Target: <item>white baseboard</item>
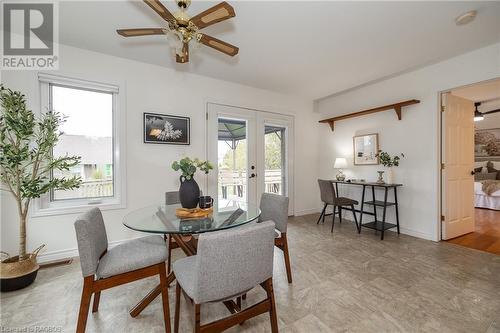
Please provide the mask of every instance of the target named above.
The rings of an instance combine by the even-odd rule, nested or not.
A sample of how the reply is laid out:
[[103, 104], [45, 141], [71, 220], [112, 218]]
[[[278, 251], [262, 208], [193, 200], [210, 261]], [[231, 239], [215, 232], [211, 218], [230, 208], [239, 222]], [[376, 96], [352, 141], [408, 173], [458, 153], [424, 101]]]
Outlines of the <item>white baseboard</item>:
[[411, 229], [400, 227], [400, 232], [403, 234], [411, 236], [418, 238], [434, 241], [436, 241], [434, 237], [432, 235]]
[[297, 211], [296, 210], [294, 216], [301, 216], [311, 214], [320, 213], [322, 209], [323, 208], [311, 208], [313, 209], [308, 209]]
[[[433, 237], [433, 235], [426, 233], [403, 227], [400, 227], [400, 231], [402, 235], [403, 234], [411, 236], [418, 238], [434, 241], [436, 241], [435, 237]], [[343, 220], [347, 220], [353, 223], [354, 223], [354, 221], [350, 219], [347, 218], [343, 218]], [[386, 231], [393, 232], [397, 232], [395, 228], [393, 229], [392, 229]]]
[[[38, 263], [42, 263], [62, 260], [72, 258], [79, 257], [78, 248], [73, 248], [71, 249], [59, 250], [55, 251], [47, 252], [38, 255], [37, 260]], [[111, 248], [134, 238], [129, 238], [131, 239], [126, 239], [117, 241], [113, 241], [108, 243], [108, 247]]]

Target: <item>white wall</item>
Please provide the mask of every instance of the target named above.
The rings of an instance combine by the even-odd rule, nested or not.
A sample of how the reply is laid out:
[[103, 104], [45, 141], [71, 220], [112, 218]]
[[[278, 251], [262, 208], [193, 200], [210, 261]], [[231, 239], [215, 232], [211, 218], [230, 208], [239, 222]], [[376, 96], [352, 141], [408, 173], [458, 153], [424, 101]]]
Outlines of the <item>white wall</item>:
[[[318, 151], [317, 114], [312, 113], [312, 101], [169, 69], [61, 45], [60, 53], [61, 67], [55, 74], [120, 85], [126, 89], [122, 93], [126, 94], [126, 123], [127, 209], [104, 211], [109, 240], [115, 242], [138, 236], [135, 232], [126, 229], [122, 224], [122, 217], [132, 209], [162, 201], [165, 191], [176, 190], [179, 186], [177, 173], [170, 169], [171, 162], [185, 155], [193, 157], [205, 157], [205, 106], [207, 101], [218, 102], [261, 110], [291, 114], [295, 116], [296, 131], [295, 150], [295, 213], [300, 214], [316, 211], [318, 200], [316, 180]], [[74, 215], [31, 218], [28, 227], [28, 251], [43, 243], [47, 244], [43, 259], [48, 260], [75, 254], [76, 240], [73, 227]], [[191, 146], [184, 146], [143, 144], [142, 135], [142, 112], [154, 112], [190, 116], [191, 120]], [[2, 191], [1, 206], [1, 250], [13, 253], [17, 253], [18, 226], [15, 205], [9, 193]], [[36, 71], [2, 71], [1, 79], [8, 87], [25, 93], [33, 110], [38, 110], [39, 91]], [[205, 182], [200, 178], [200, 185]]]
[[[348, 176], [370, 180], [376, 180], [376, 170], [383, 170], [382, 166], [352, 166], [352, 136], [361, 134], [379, 133], [381, 149], [392, 154], [403, 152], [408, 156], [396, 170], [396, 180], [405, 184], [398, 194], [400, 205], [400, 219], [403, 233], [438, 241], [438, 227], [439, 203], [438, 199], [439, 177], [438, 165], [439, 161], [438, 136], [439, 123], [438, 100], [439, 92], [453, 88], [494, 78], [500, 77], [500, 44], [495, 44], [427, 67], [335, 96], [318, 101], [317, 109], [323, 117], [343, 114], [414, 98], [421, 100], [420, 104], [404, 108], [402, 120], [398, 122], [394, 112], [390, 111], [341, 121], [335, 124], [335, 131], [331, 132], [326, 124], [320, 125], [320, 177], [330, 178], [334, 177], [333, 162], [336, 157], [346, 157], [350, 159], [351, 166], [347, 171]], [[356, 189], [344, 193], [359, 198]], [[389, 209], [389, 219], [393, 219], [392, 209]]]

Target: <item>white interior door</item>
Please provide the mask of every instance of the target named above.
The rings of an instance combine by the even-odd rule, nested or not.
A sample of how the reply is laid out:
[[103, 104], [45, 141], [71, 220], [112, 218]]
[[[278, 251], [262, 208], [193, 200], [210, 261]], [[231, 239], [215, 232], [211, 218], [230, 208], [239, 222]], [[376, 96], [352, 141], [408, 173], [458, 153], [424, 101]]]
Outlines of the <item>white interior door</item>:
[[443, 96], [445, 109], [442, 113], [443, 157], [444, 168], [442, 172], [443, 190], [442, 210], [444, 217], [442, 224], [442, 239], [450, 239], [474, 231], [474, 180], [473, 176], [474, 164], [474, 107], [473, 102], [447, 93]]
[[207, 187], [210, 195], [218, 199], [219, 205], [231, 201], [242, 201], [257, 205], [260, 203], [261, 193], [268, 192], [288, 196], [290, 200], [289, 214], [293, 215], [293, 117], [277, 114], [212, 103], [207, 104], [207, 146], [208, 150], [207, 157], [215, 166], [215, 170], [209, 176]]

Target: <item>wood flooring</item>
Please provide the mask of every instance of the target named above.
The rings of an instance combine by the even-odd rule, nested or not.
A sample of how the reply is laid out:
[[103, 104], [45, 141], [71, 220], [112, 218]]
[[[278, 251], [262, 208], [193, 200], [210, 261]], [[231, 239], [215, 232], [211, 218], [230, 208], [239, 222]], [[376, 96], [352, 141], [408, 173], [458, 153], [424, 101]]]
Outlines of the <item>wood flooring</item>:
[[465, 235], [448, 240], [447, 242], [478, 250], [484, 251], [500, 255], [500, 211], [475, 208], [475, 231]]
[[[492, 333], [500, 331], [500, 256], [444, 242], [433, 242], [387, 231], [384, 242], [370, 230], [364, 230], [359, 236], [353, 223], [345, 221], [341, 224], [336, 222], [334, 232], [330, 232], [331, 218], [323, 225], [316, 225], [318, 214], [291, 218], [287, 232], [294, 284], [288, 284], [282, 250], [275, 250], [273, 285], [276, 299], [279, 329], [281, 333], [352, 332], [468, 332]], [[0, 332], [47, 332], [75, 332], [83, 280], [78, 259], [70, 265], [48, 268], [40, 271], [34, 284], [23, 290], [0, 294]], [[164, 332], [161, 298], [157, 298], [135, 319], [128, 314], [129, 309], [159, 282], [153, 277], [101, 292], [99, 312], [90, 314], [87, 323], [87, 332], [123, 333], [128, 332]], [[270, 332], [269, 315], [261, 315], [225, 331], [230, 333], [241, 332]], [[204, 323], [226, 316], [227, 310], [224, 305], [217, 303], [203, 306], [200, 320]], [[181, 298], [180, 332], [192, 332], [193, 310], [185, 299]], [[249, 306], [264, 299], [266, 295], [261, 287], [250, 291], [242, 305]], [[170, 307], [174, 309], [175, 282], [170, 289]], [[173, 251], [174, 261], [184, 255], [177, 249]]]

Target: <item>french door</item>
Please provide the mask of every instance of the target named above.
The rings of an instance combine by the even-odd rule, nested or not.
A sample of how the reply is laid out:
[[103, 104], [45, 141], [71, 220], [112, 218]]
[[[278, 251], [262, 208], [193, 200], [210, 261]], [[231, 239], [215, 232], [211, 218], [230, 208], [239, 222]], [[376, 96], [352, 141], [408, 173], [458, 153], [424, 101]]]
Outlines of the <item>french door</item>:
[[289, 214], [293, 214], [293, 145], [293, 118], [289, 116], [213, 103], [207, 103], [207, 157], [214, 165], [214, 172], [209, 174], [207, 187], [209, 194], [215, 198], [221, 206], [231, 201], [240, 201], [258, 205], [260, 201], [261, 194], [266, 192], [288, 196], [290, 200]]

